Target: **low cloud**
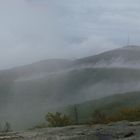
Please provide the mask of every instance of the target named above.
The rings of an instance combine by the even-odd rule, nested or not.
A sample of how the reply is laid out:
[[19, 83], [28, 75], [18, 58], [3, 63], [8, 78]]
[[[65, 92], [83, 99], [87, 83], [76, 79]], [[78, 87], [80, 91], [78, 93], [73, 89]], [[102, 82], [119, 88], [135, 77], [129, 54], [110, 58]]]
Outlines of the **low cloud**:
[[99, 0], [88, 0], [84, 1], [80, 0], [58, 0], [11, 0], [0, 0], [0, 18], [1, 22], [0, 27], [0, 69], [3, 69], [26, 64], [41, 60], [41, 59], [56, 58], [77, 58], [95, 54], [111, 49], [112, 49], [126, 45], [128, 34], [130, 35], [130, 44], [140, 44], [138, 36], [140, 35], [139, 25], [140, 21], [140, 17], [139, 13], [140, 11], [138, 6], [140, 3], [138, 0], [130, 1], [132, 0], [119, 0], [115, 2], [109, 0], [105, 1]]

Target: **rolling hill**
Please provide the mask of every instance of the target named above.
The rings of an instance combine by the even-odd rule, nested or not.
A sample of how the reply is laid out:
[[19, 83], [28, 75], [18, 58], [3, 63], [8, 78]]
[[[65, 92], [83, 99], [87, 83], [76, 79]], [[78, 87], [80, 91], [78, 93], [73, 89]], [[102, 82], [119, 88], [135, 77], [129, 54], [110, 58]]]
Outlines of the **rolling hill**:
[[135, 46], [131, 45], [133, 46], [127, 46], [113, 50], [109, 51], [96, 55], [80, 59], [76, 60], [75, 62], [76, 66], [77, 64], [82, 66], [87, 65], [97, 67], [131, 67], [135, 68], [140, 67], [139, 65], [140, 61], [140, 46]]
[[[26, 128], [35, 123], [47, 112], [57, 107], [80, 103], [92, 99], [96, 99], [107, 96], [112, 95], [116, 93], [123, 93], [127, 92], [140, 91], [140, 46], [127, 46], [121, 48], [102, 53], [97, 55], [79, 59], [75, 60], [55, 59], [45, 60], [35, 63], [28, 65], [18, 67], [7, 70], [1, 70], [0, 73], [0, 120], [7, 120], [12, 122], [14, 128]], [[22, 119], [24, 119], [24, 124], [22, 120]]]
[[118, 94], [120, 93], [113, 95], [109, 96], [94, 100], [90, 100], [82, 103], [66, 107], [65, 110], [66, 114], [67, 112], [74, 120], [74, 107], [76, 106], [78, 114], [79, 122], [80, 123], [84, 123], [89, 122], [90, 118], [91, 120], [92, 113], [96, 110], [100, 110], [101, 112], [105, 112], [105, 113], [110, 115], [111, 114], [121, 109], [121, 108], [134, 107], [140, 107], [140, 91], [136, 91], [134, 92], [130, 92], [124, 93]]

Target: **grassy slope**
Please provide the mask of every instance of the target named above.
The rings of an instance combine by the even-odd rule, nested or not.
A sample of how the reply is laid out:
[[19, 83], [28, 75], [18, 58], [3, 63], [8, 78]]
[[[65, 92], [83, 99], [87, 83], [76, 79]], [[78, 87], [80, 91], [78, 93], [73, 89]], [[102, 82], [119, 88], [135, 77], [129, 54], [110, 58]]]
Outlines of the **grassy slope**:
[[[89, 121], [90, 119], [91, 114], [95, 111], [94, 110], [98, 109], [110, 114], [114, 112], [115, 111], [119, 110], [120, 108], [127, 107], [140, 106], [140, 91], [135, 91], [137, 92], [132, 92], [121, 94], [117, 94], [112, 96], [106, 97], [100, 99], [88, 101], [83, 103], [79, 104], [76, 105], [78, 113], [79, 119], [80, 122], [83, 123]], [[72, 116], [74, 115], [74, 106], [70, 106], [65, 110]]]

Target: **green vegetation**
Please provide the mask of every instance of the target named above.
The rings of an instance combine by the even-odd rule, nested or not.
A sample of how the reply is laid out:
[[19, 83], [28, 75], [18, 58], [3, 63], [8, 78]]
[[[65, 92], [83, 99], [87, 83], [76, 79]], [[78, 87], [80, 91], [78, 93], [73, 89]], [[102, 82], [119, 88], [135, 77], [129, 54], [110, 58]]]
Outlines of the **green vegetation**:
[[40, 123], [36, 125], [32, 128], [30, 130], [36, 129], [40, 129], [50, 127], [61, 127], [66, 126], [74, 124], [73, 123], [72, 119], [67, 115], [63, 114], [59, 112], [51, 113], [50, 112], [46, 114], [45, 118], [45, 122]]
[[68, 107], [67, 107], [62, 111], [61, 109], [61, 112], [63, 112], [63, 114], [58, 112], [54, 113], [48, 113], [45, 117], [46, 123], [43, 123], [36, 126], [35, 128], [55, 127], [60, 127], [69, 125], [74, 124], [78, 124], [76, 125], [83, 124], [103, 124], [125, 120], [132, 121], [140, 121], [140, 92], [128, 92], [130, 93], [111, 95], [113, 96], [106, 97], [96, 100], [94, 100], [86, 102], [79, 104], [72, 105]]
[[127, 108], [123, 108], [118, 112], [114, 113], [112, 116], [108, 117], [108, 120], [114, 122], [123, 120], [134, 121], [140, 121], [140, 107], [131, 107]]
[[58, 112], [54, 113], [48, 113], [45, 117], [46, 121], [48, 122], [48, 126], [51, 127], [60, 127], [67, 126], [72, 124], [72, 122], [69, 116], [66, 115]]
[[[140, 106], [140, 93], [139, 91], [137, 92], [130, 92], [122, 94], [118, 94], [102, 98], [95, 100], [93, 100], [78, 104], [76, 106], [78, 116], [78, 120], [79, 124], [88, 123], [91, 118], [92, 115], [93, 117], [93, 112], [95, 112], [97, 110], [105, 114], [107, 114], [111, 115], [120, 110], [123, 108], [126, 108]], [[71, 105], [71, 106], [66, 107], [64, 111], [66, 113], [74, 120], [75, 120], [75, 113], [74, 111], [75, 105]]]
[[110, 115], [109, 114], [105, 114], [105, 113], [99, 110], [94, 111], [93, 115], [92, 116], [92, 120], [91, 118], [90, 124], [104, 124], [112, 122], [116, 122], [125, 120], [130, 121], [140, 121], [140, 108], [139, 106], [137, 107], [133, 107], [123, 108], [117, 111]]

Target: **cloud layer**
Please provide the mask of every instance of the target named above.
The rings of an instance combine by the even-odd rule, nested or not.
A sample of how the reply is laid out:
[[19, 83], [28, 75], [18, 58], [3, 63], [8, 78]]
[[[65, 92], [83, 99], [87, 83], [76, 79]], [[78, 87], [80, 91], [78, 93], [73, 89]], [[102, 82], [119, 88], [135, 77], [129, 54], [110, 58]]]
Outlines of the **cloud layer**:
[[139, 0], [119, 0], [115, 1], [109, 0], [104, 1], [100, 0], [34, 0], [1, 0], [0, 3], [0, 69], [10, 68], [18, 65], [22, 65], [34, 62], [42, 59], [55, 58], [61, 57], [62, 58], [77, 58], [87, 56], [118, 47], [120, 47], [127, 44], [127, 38], [129, 33], [131, 44], [140, 44], [139, 38], [140, 34], [140, 30], [139, 26], [140, 22], [140, 15]]

